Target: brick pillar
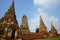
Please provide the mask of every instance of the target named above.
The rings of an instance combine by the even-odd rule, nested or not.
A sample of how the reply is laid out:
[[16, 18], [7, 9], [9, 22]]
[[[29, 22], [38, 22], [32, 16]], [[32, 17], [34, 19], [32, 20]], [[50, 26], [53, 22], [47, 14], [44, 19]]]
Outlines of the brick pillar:
[[7, 37], [6, 40], [11, 40], [11, 37]]

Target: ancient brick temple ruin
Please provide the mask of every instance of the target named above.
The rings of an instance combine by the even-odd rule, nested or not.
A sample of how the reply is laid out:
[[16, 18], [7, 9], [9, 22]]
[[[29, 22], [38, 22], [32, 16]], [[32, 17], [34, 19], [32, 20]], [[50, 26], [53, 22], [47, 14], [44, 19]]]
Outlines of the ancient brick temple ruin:
[[40, 16], [40, 25], [38, 29], [38, 32], [34, 33], [30, 32], [28, 22], [27, 16], [25, 15], [24, 14], [22, 18], [22, 22], [19, 28], [18, 23], [16, 19], [15, 11], [14, 4], [14, 0], [6, 13], [5, 12], [4, 18], [3, 16], [0, 20], [0, 40], [4, 40], [2, 39], [7, 40], [35, 40], [40, 39], [51, 38], [55, 38], [60, 37], [57, 32], [57, 31], [52, 23], [51, 24], [51, 29], [48, 33], [47, 28], [44, 23], [42, 19], [42, 16]]

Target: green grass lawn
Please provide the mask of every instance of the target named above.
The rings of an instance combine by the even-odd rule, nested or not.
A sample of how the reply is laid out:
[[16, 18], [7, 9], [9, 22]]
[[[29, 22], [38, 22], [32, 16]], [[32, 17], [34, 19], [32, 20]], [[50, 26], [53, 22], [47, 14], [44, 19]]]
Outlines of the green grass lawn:
[[45, 39], [48, 40], [60, 40], [60, 38], [48, 38], [50, 39]]

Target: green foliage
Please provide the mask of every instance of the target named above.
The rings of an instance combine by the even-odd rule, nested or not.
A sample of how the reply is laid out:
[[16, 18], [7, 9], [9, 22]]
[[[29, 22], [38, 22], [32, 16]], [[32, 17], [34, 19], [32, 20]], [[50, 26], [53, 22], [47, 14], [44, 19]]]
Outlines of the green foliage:
[[37, 27], [36, 32], [37, 33], [39, 33], [39, 29]]
[[50, 39], [45, 39], [48, 40], [60, 40], [60, 38], [48, 38]]
[[2, 35], [4, 31], [3, 29], [0, 29], [0, 35]]

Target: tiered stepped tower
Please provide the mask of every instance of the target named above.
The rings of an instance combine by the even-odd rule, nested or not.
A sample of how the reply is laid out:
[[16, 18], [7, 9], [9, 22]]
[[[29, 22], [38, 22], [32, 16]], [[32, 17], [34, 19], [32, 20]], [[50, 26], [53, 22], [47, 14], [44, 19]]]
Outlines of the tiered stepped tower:
[[7, 36], [7, 40], [10, 38], [11, 39], [12, 37], [12, 40], [15, 36], [15, 32], [17, 28], [18, 30], [18, 23], [16, 19], [15, 11], [14, 4], [14, 0], [13, 1], [7, 12], [5, 14], [3, 18], [2, 16], [2, 19], [0, 20], [2, 20], [0, 24], [1, 24], [0, 27], [1, 27], [5, 28], [1, 30], [4, 30], [3, 34], [6, 39]]

